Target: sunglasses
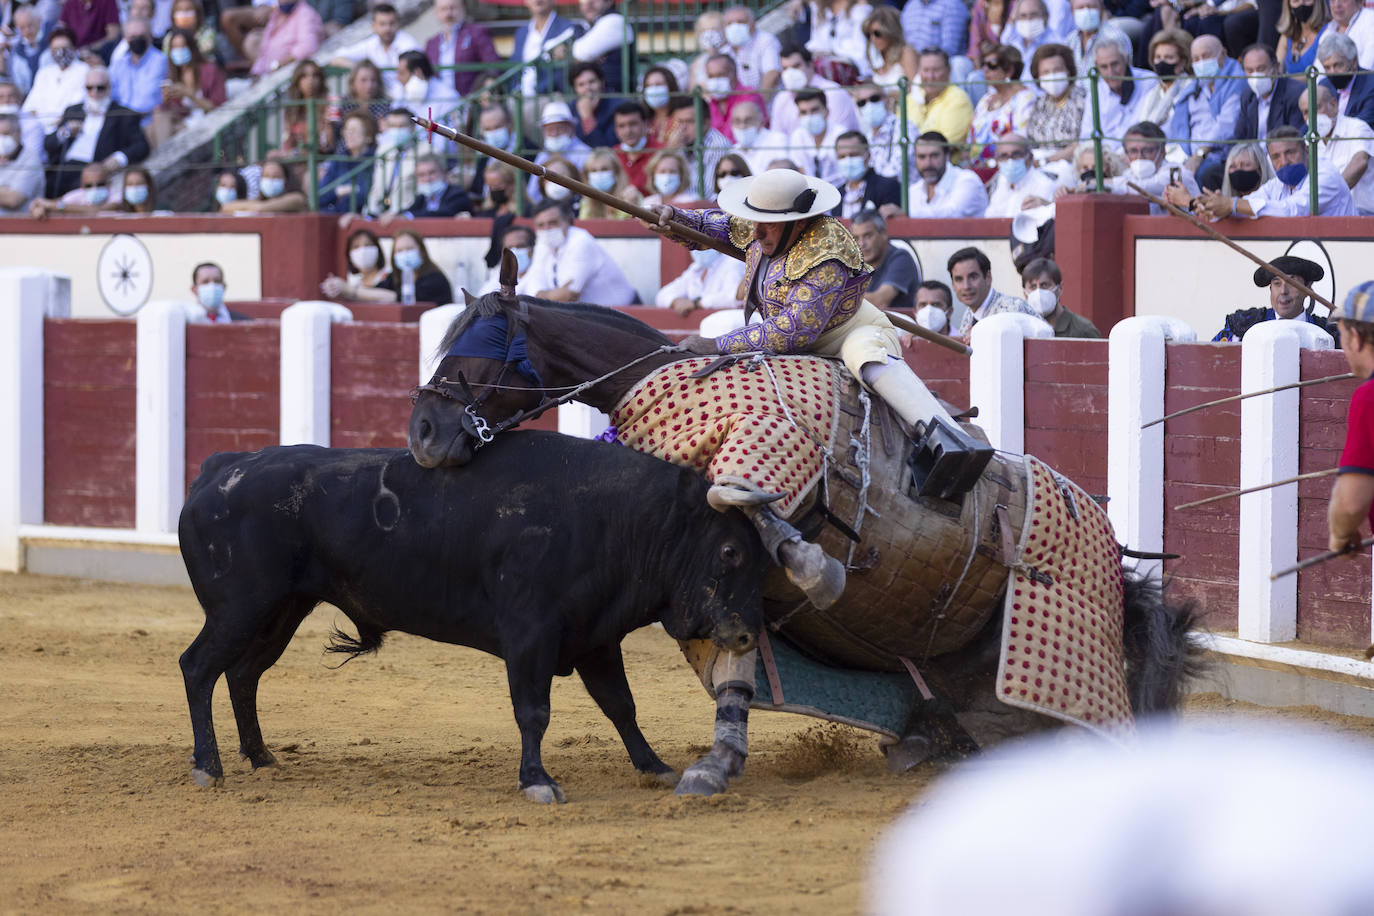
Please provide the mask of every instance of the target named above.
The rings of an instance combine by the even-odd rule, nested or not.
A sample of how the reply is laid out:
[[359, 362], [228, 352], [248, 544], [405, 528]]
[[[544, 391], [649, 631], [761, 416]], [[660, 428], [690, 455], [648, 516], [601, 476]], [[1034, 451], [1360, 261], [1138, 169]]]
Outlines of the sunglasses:
[[717, 178], [732, 177], [744, 177], [741, 172], [732, 170], [730, 171], [726, 171], [718, 172], [716, 176]]
[[878, 38], [886, 39], [890, 37], [886, 32], [878, 30], [873, 30], [866, 34], [869, 39], [880, 39]]
[[88, 85], [85, 87], [87, 92], [104, 92], [109, 90], [110, 86], [107, 82], [106, 84]]
[[855, 100], [857, 105], [861, 106], [873, 103], [882, 103], [882, 96], [871, 96], [873, 97], [861, 98], [856, 98]]
[[982, 66], [984, 70], [994, 69], [1000, 71], [1002, 68], [998, 61], [993, 60], [982, 61]]

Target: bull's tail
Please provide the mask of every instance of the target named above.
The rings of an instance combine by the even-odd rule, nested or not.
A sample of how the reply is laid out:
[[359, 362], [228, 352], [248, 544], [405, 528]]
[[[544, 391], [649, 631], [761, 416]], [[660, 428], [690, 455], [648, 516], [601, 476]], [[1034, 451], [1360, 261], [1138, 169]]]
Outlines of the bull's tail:
[[334, 626], [324, 651], [328, 653], [342, 654], [348, 656], [337, 667], [341, 666], [356, 657], [377, 652], [384, 640], [386, 630], [358, 624], [358, 636], [354, 637], [341, 630], [338, 626]]
[[1152, 577], [1140, 577], [1130, 570], [1125, 571], [1123, 640], [1129, 694], [1133, 712], [1138, 716], [1174, 710], [1180, 706], [1186, 683], [1202, 674], [1205, 667], [1201, 650], [1189, 635], [1198, 626], [1195, 601], [1172, 605], [1165, 597], [1163, 583]]

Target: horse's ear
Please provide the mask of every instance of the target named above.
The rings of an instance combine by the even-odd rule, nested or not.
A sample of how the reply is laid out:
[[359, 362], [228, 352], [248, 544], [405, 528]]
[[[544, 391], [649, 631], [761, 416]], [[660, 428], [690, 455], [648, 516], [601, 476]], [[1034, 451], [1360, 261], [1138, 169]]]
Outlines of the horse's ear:
[[466, 288], [462, 288], [462, 292], [464, 296], [466, 306], [473, 306], [477, 301], [477, 297], [474, 297]]
[[515, 299], [515, 288], [518, 278], [518, 263], [510, 248], [503, 248], [501, 259], [501, 265], [499, 274], [501, 293], [504, 298]]

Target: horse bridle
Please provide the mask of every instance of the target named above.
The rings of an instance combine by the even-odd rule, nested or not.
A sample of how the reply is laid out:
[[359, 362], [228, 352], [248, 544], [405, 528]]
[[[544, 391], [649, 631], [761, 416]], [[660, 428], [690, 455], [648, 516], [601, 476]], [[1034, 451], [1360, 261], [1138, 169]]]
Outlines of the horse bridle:
[[[507, 374], [516, 361], [509, 360], [504, 363], [494, 382], [487, 384], [480, 395], [474, 394], [463, 373], [459, 372], [456, 383], [446, 377], [412, 388], [410, 392], [412, 403], [416, 402], [421, 392], [431, 392], [447, 400], [453, 400], [463, 405], [462, 426], [475, 443], [474, 448], [478, 448], [493, 441], [496, 435], [509, 429], [533, 415], [543, 412], [545, 399], [541, 399], [541, 406], [529, 411], [521, 410], [492, 427], [479, 411], [482, 404], [491, 392], [500, 388]], [[458, 394], [451, 389], [457, 384]]]

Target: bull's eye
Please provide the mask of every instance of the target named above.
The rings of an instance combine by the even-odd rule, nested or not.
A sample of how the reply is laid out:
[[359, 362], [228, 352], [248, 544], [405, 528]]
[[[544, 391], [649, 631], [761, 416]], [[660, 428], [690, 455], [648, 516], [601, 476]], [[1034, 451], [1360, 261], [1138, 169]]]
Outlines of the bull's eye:
[[739, 559], [739, 552], [735, 545], [728, 543], [721, 547], [720, 554], [720, 558], [724, 561], [730, 563], [736, 563]]

